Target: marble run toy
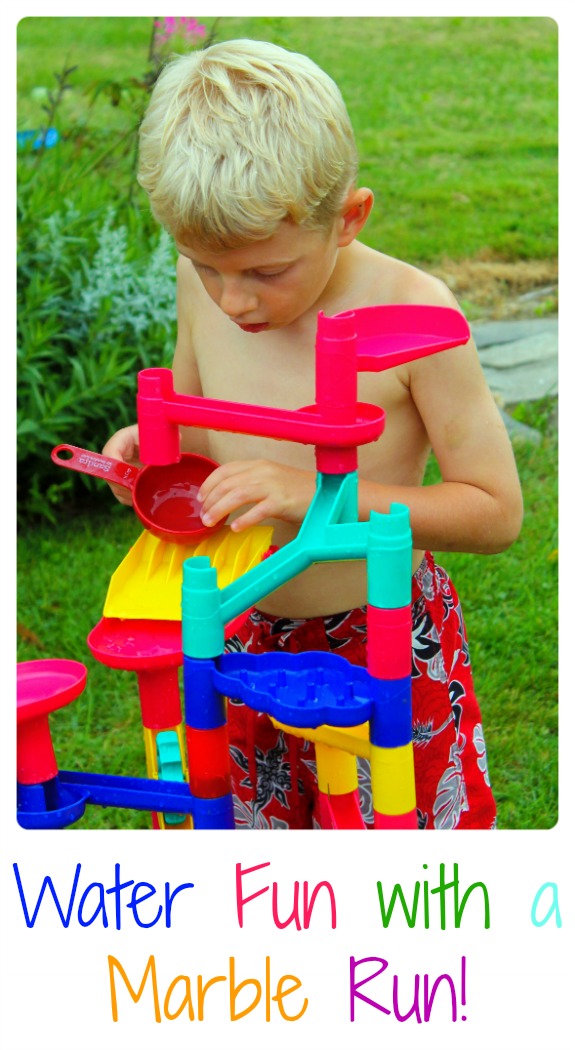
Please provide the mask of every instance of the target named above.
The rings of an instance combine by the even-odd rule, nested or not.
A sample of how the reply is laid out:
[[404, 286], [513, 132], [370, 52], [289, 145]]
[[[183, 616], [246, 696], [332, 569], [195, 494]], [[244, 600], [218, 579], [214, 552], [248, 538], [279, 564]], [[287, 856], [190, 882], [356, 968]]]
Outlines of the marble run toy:
[[[146, 745], [148, 780], [58, 771], [50, 739], [47, 713], [77, 697], [85, 684], [85, 667], [70, 661], [43, 661], [19, 666], [19, 822], [27, 827], [59, 827], [78, 819], [87, 804], [118, 805], [152, 810], [157, 828], [234, 828], [225, 698], [233, 698], [267, 714], [286, 731], [315, 740], [318, 773], [320, 826], [327, 828], [365, 828], [358, 799], [356, 754], [370, 759], [376, 829], [417, 827], [411, 720], [411, 536], [408, 507], [393, 503], [388, 514], [371, 513], [369, 521], [358, 521], [357, 448], [382, 434], [386, 415], [380, 407], [356, 401], [359, 371], [380, 371], [468, 342], [470, 329], [459, 312], [442, 307], [391, 306], [367, 308], [330, 317], [319, 314], [316, 347], [316, 402], [292, 411], [176, 394], [169, 369], [146, 369], [139, 374], [138, 405], [140, 453], [154, 491], [166, 492], [188, 483], [171, 474], [187, 458], [180, 453], [180, 425], [230, 431], [315, 445], [317, 469], [317, 491], [295, 540], [265, 558], [271, 532], [259, 526], [238, 536], [226, 528], [193, 544], [181, 518], [168, 520], [168, 538], [159, 533], [151, 512], [154, 494], [137, 511], [147, 529], [112, 579], [102, 619], [87, 638], [92, 655], [109, 666], [136, 671]], [[225, 652], [225, 640], [251, 607], [315, 562], [365, 559], [367, 566], [367, 669], [354, 667], [338, 655], [323, 652], [250, 654]], [[58, 446], [53, 457], [60, 465], [83, 469], [72, 446]], [[182, 723], [177, 668], [183, 660], [184, 712]], [[130, 485], [139, 482], [130, 471]]]
[[84, 813], [87, 804], [151, 810], [176, 810], [185, 814], [191, 813], [192, 803], [187, 784], [167, 781], [59, 771], [48, 725], [48, 714], [77, 698], [84, 688], [87, 672], [84, 664], [69, 660], [40, 660], [18, 664], [17, 752], [18, 822], [23, 828], [38, 829], [63, 828], [79, 820]]

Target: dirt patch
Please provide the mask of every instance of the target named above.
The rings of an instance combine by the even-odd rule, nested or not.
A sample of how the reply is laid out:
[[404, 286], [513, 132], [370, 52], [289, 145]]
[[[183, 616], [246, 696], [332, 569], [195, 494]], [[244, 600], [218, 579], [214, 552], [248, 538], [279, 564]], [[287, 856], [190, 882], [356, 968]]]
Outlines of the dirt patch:
[[557, 312], [558, 266], [555, 260], [526, 260], [511, 262], [479, 257], [456, 262], [447, 258], [431, 272], [443, 280], [461, 302], [468, 315], [473, 319], [496, 319], [504, 317], [514, 317], [518, 318], [551, 315]]

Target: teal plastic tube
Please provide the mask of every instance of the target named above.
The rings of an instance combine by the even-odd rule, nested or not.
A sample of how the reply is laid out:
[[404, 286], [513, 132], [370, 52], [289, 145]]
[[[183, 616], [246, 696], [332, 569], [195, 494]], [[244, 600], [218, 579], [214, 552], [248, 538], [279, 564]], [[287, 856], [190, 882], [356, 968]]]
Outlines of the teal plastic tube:
[[183, 566], [182, 607], [182, 645], [184, 655], [198, 659], [213, 658], [218, 656], [224, 651], [224, 623], [221, 598], [221, 592], [218, 587], [216, 569], [211, 566], [208, 556], [198, 556], [184, 560]]
[[382, 514], [372, 511], [369, 522], [367, 551], [368, 569], [368, 604], [378, 608], [388, 609], [401, 608], [411, 603], [412, 536], [410, 527], [408, 507], [401, 504], [392, 503], [389, 514]]

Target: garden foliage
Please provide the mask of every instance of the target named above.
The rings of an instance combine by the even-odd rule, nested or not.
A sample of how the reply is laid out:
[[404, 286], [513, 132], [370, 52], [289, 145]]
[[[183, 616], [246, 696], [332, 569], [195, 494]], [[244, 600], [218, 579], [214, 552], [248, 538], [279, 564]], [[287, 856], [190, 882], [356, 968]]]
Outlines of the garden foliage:
[[[57, 87], [33, 89], [44, 101], [40, 150], [31, 144], [19, 155], [18, 178], [18, 496], [19, 516], [55, 518], [56, 505], [95, 487], [92, 479], [59, 471], [50, 460], [53, 445], [65, 443], [99, 450], [115, 430], [134, 421], [137, 372], [144, 367], [171, 363], [175, 334], [175, 248], [167, 233], [157, 228], [135, 179], [137, 131], [152, 88], [170, 53], [209, 45], [214, 39], [217, 19], [209, 31], [194, 18], [150, 19], [149, 49], [141, 76], [100, 77], [78, 92], [76, 65], [53, 74]], [[100, 97], [115, 119], [97, 121], [95, 114]], [[46, 149], [46, 130], [54, 124], [56, 146]]]
[[[27, 513], [52, 517], [57, 502], [94, 484], [88, 479], [59, 472], [49, 459], [52, 446], [63, 442], [99, 450], [116, 428], [134, 421], [137, 374], [141, 368], [170, 363], [175, 337], [175, 250], [167, 233], [143, 218], [133, 206], [118, 207], [107, 185], [95, 198], [93, 179], [89, 207], [79, 200], [58, 198], [56, 179], [63, 161], [46, 153], [40, 164], [24, 156], [19, 195], [18, 314], [18, 408], [17, 412], [19, 501]], [[70, 144], [63, 143], [55, 148], [66, 152]]]

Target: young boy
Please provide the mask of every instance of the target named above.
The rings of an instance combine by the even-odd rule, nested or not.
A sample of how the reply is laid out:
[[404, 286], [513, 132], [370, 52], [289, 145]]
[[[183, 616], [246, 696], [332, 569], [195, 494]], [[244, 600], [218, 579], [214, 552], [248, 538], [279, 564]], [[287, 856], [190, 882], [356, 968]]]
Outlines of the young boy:
[[[154, 215], [173, 235], [178, 248], [177, 283], [178, 336], [173, 367], [177, 392], [294, 409], [314, 402], [314, 344], [318, 310], [328, 315], [376, 304], [421, 304], [457, 307], [443, 283], [409, 265], [371, 249], [357, 240], [374, 205], [372, 191], [356, 185], [357, 161], [352, 129], [340, 93], [332, 80], [308, 59], [263, 42], [245, 40], [219, 44], [173, 61], [159, 78], [141, 129], [139, 181], [148, 193]], [[493, 554], [508, 548], [519, 532], [522, 514], [520, 487], [508, 438], [471, 343], [380, 374], [359, 374], [359, 400], [384, 406], [388, 421], [381, 439], [359, 450], [359, 519], [374, 509], [385, 513], [393, 501], [409, 505], [413, 535], [413, 731], [419, 823], [420, 828], [493, 828], [496, 811], [489, 783], [480, 713], [474, 693], [465, 630], [457, 594], [445, 572], [435, 564], [431, 550]], [[182, 436], [185, 450], [207, 453], [222, 464], [202, 486], [203, 521], [210, 526], [232, 514], [232, 530], [272, 521], [275, 545], [287, 544], [296, 534], [315, 491], [314, 451], [306, 446], [234, 434], [188, 429]], [[263, 600], [231, 647], [253, 651], [332, 649], [355, 663], [366, 664], [365, 565], [361, 561], [316, 565]], [[312, 745], [274, 730], [268, 718], [233, 702], [228, 709], [237, 824], [246, 827], [311, 827], [316, 791]], [[128, 427], [108, 441], [104, 453], [133, 461], [138, 457], [137, 427]], [[432, 447], [439, 464], [442, 482], [422, 488], [425, 466]], [[128, 503], [125, 488], [116, 495]]]

